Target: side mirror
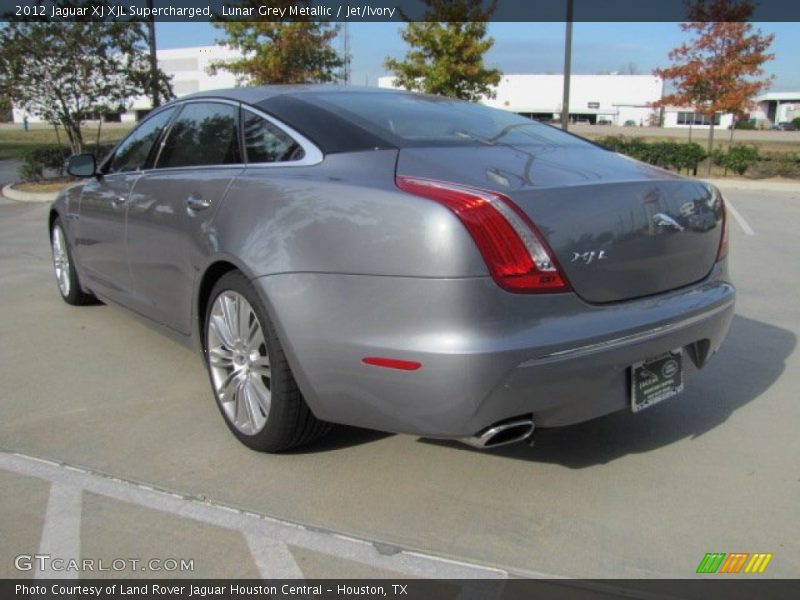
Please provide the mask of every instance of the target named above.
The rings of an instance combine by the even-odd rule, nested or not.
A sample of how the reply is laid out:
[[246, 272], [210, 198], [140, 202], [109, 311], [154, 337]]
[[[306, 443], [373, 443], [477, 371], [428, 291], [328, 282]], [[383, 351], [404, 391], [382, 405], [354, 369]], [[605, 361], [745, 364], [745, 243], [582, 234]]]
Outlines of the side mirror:
[[96, 176], [96, 161], [94, 155], [89, 153], [85, 153], [71, 156], [68, 161], [67, 170], [68, 174], [77, 177], [86, 178]]

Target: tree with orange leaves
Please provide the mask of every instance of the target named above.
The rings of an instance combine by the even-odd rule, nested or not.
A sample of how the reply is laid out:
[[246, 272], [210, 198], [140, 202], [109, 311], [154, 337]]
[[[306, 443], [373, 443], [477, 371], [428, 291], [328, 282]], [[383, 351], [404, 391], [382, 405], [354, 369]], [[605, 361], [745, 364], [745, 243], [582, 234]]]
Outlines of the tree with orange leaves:
[[[682, 30], [691, 34], [692, 39], [671, 51], [668, 56], [673, 65], [654, 70], [654, 74], [674, 83], [674, 92], [662, 97], [654, 106], [659, 107], [672, 105], [692, 107], [695, 112], [707, 116], [710, 122], [708, 145], [709, 156], [713, 150], [714, 116], [718, 113], [732, 113], [739, 115], [747, 111], [754, 96], [769, 87], [772, 77], [765, 76], [762, 65], [775, 56], [767, 52], [773, 40], [774, 35], [764, 35], [748, 21], [753, 15], [753, 5], [746, 0], [696, 0], [690, 4], [689, 14], [690, 22], [680, 24]], [[710, 175], [711, 163], [709, 158], [707, 171]]]

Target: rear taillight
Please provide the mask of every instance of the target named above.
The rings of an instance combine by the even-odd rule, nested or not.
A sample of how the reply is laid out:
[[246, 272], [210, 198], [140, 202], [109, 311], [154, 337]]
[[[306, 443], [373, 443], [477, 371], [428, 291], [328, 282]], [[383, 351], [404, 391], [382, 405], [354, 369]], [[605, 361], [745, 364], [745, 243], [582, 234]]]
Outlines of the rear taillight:
[[720, 261], [727, 256], [729, 247], [729, 226], [726, 207], [722, 196], [718, 191], [717, 193], [721, 214], [721, 223], [722, 231], [716, 260]]
[[413, 177], [396, 176], [396, 185], [406, 192], [438, 202], [452, 211], [462, 222], [474, 240], [494, 280], [503, 288], [512, 292], [563, 292], [570, 288], [562, 275], [551, 251], [528, 217], [511, 200], [499, 193], [460, 185]]

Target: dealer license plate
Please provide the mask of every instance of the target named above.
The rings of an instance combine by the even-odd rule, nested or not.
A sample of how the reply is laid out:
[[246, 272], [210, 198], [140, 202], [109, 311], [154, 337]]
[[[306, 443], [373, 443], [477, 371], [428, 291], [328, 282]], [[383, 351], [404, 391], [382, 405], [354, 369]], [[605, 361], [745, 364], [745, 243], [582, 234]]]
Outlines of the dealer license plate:
[[649, 360], [634, 364], [631, 369], [631, 410], [635, 413], [678, 394], [684, 390], [682, 362], [682, 351], [679, 349]]

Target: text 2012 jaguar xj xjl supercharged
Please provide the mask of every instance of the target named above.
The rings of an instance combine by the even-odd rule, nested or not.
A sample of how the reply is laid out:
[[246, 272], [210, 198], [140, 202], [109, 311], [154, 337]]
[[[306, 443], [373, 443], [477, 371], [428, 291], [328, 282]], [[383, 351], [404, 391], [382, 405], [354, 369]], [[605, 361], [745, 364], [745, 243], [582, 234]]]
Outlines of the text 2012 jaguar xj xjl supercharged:
[[728, 237], [723, 199], [714, 187], [636, 162], [553, 128], [507, 112], [454, 100], [395, 91], [324, 86], [238, 88], [184, 97], [151, 113], [98, 165], [90, 154], [72, 157], [68, 170], [87, 181], [59, 195], [48, 218], [59, 292], [70, 305], [100, 300], [125, 306], [202, 348], [213, 391], [226, 423], [239, 440], [255, 450], [278, 451], [311, 441], [336, 423], [436, 438], [459, 439], [480, 448], [526, 439], [536, 427], [564, 426], [623, 409], [638, 411], [681, 392], [686, 376], [705, 365], [723, 341], [733, 316], [735, 292], [727, 272]]

